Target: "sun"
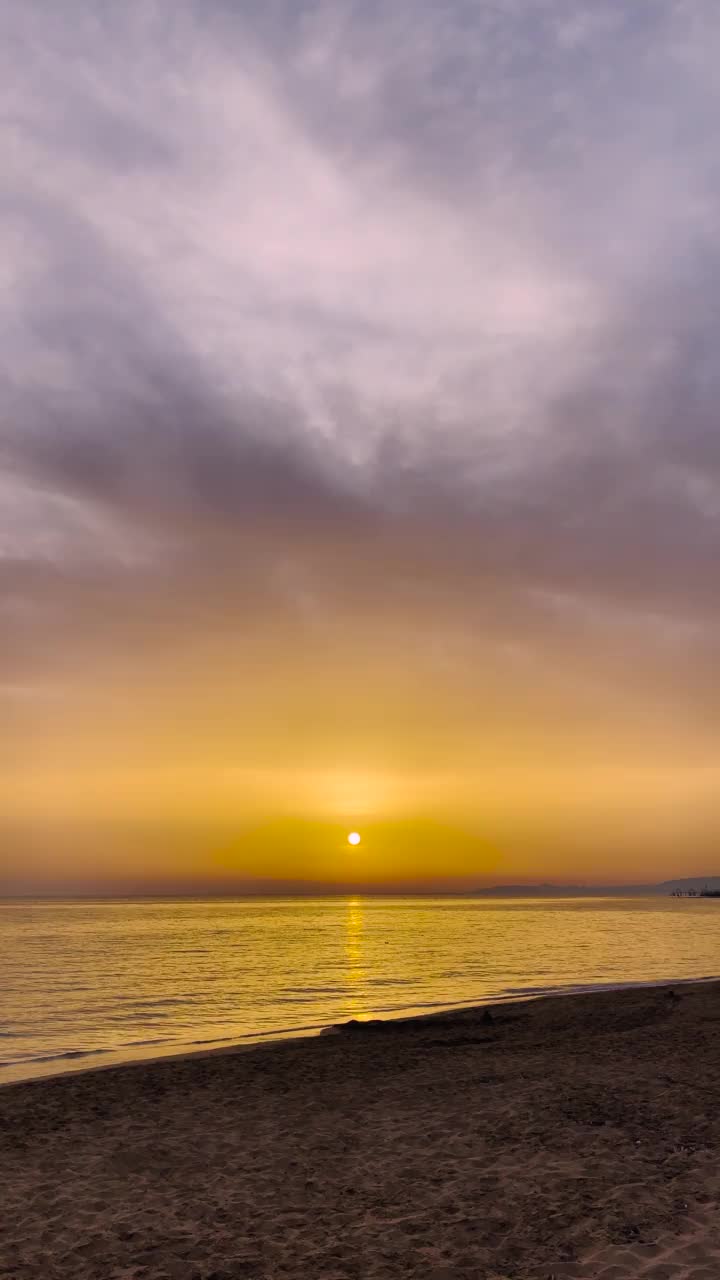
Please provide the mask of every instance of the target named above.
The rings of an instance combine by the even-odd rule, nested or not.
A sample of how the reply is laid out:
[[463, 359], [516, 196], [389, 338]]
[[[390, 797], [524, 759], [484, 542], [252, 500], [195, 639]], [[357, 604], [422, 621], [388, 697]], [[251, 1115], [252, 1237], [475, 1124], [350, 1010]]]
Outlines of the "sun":
[[347, 837], [349, 845], [357, 846], [361, 841], [361, 835], [357, 832], [350, 832]]

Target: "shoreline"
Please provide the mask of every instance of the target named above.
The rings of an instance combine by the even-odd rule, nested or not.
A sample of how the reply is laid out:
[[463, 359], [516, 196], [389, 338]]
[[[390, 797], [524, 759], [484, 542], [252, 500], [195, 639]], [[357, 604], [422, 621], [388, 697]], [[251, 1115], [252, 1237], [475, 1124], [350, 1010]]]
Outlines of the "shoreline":
[[[400, 1014], [387, 1017], [371, 1015], [341, 1023], [315, 1024], [311, 1026], [247, 1033], [246, 1038], [210, 1042], [205, 1048], [194, 1042], [168, 1045], [166, 1049], [148, 1045], [149, 1053], [139, 1046], [136, 1051], [101, 1049], [75, 1054], [70, 1051], [51, 1060], [64, 1063], [57, 1071], [47, 1062], [39, 1059], [34, 1062], [41, 1069], [0, 1080], [0, 1091], [22, 1084], [37, 1083], [103, 1071], [112, 1071], [169, 1061], [256, 1051], [298, 1040], [314, 1040], [336, 1032], [355, 1022], [359, 1025], [381, 1023], [392, 1026], [437, 1019], [457, 1011], [471, 1015], [480, 1014], [486, 1009], [564, 998], [570, 999], [596, 993], [705, 984], [720, 981], [720, 975], [710, 975], [697, 978], [634, 980], [616, 983], [578, 984], [517, 994], [500, 994], [481, 1003], [450, 1002], [426, 1012]], [[80, 1061], [106, 1055], [111, 1061]], [[24, 1066], [33, 1064], [17, 1064], [21, 1072]], [[68, 1065], [67, 1058], [78, 1065]]]
[[0, 1092], [0, 1140], [9, 1228], [0, 1241], [0, 1273], [25, 1280], [279, 1280], [376, 1280], [420, 1276], [435, 1280], [620, 1280], [637, 1275], [709, 1280], [720, 1273], [720, 1113], [720, 979], [710, 979], [499, 1003], [396, 1020], [343, 1024], [336, 1033], [172, 1056], [16, 1083]]

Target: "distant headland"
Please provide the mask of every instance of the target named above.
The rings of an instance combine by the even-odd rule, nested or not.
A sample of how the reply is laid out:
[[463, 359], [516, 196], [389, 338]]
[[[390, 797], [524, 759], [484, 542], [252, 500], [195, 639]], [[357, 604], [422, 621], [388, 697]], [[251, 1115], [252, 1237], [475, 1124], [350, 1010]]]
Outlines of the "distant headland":
[[702, 896], [705, 890], [711, 896], [720, 895], [720, 876], [682, 878], [655, 883], [623, 884], [567, 884], [550, 882], [519, 884], [501, 884], [472, 891], [472, 896], [495, 897], [602, 897], [613, 896], [624, 897], [647, 896]]

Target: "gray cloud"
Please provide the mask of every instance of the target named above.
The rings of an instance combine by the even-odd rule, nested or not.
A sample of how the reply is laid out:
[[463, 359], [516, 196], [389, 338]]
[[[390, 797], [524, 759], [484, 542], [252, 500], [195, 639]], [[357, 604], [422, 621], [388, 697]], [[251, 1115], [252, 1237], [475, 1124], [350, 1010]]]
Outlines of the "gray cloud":
[[715, 344], [718, 255], [717, 81], [720, 23], [714, 0], [599, 6], [569, 0], [371, 4], [106, 3], [45, 5], [0, 3], [6, 165], [0, 186], [0, 375], [4, 416], [0, 429], [0, 588], [16, 678], [46, 645], [29, 643], [41, 616], [55, 653], [144, 643], [148, 631], [174, 637], [258, 610], [303, 629], [342, 616], [424, 612], [427, 627], [563, 654], [562, 636], [619, 679], [606, 650], [645, 656], [652, 676], [678, 670], [679, 699], [700, 717], [718, 638], [716, 567], [720, 544], [720, 471]]

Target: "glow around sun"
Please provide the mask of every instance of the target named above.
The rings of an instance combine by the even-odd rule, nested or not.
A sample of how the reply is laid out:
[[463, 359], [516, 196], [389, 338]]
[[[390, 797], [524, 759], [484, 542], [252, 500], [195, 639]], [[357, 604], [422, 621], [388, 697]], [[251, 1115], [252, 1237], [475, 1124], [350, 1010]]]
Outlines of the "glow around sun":
[[361, 835], [357, 832], [350, 832], [347, 837], [349, 845], [357, 846], [361, 841]]

